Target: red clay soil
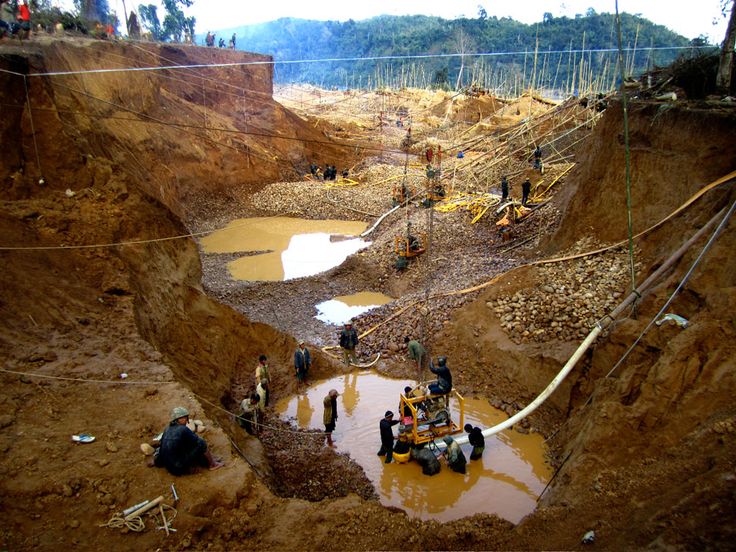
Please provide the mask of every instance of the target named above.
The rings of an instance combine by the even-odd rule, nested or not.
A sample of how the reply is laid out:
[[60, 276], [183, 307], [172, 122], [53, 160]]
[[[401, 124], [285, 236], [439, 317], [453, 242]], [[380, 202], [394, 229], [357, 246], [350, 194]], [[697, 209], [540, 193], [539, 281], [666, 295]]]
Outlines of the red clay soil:
[[[494, 516], [479, 515], [445, 524], [415, 520], [370, 498], [357, 472], [315, 494], [299, 488], [300, 481], [276, 489], [278, 445], [247, 437], [227, 412], [239, 398], [231, 392], [251, 377], [257, 355], [266, 352], [272, 362], [274, 400], [295, 390], [290, 368], [295, 339], [267, 325], [253, 322], [203, 292], [198, 249], [191, 238], [106, 247], [2, 250], [0, 349], [3, 359], [0, 429], [1, 547], [8, 550], [53, 549], [71, 545], [81, 549], [323, 549], [338, 544], [343, 549], [577, 549], [586, 530], [596, 530], [595, 549], [733, 549], [736, 476], [734, 308], [736, 304], [734, 230], [731, 221], [669, 310], [690, 319], [688, 329], [656, 325], [611, 379], [606, 374], [663, 303], [703, 245], [702, 240], [639, 302], [636, 315], [622, 320], [601, 338], [530, 424], [550, 437], [554, 464], [561, 469], [535, 512], [515, 526]], [[280, 138], [229, 133], [247, 122], [230, 114], [239, 104], [226, 85], [201, 93], [203, 77], [169, 72], [29, 78], [31, 113], [24, 102], [23, 78], [1, 72], [2, 118], [0, 245], [26, 247], [118, 243], [182, 235], [192, 196], [229, 194], [228, 188], [245, 183], [256, 190], [324, 151], [307, 140], [325, 139], [270, 99], [270, 68], [256, 65], [229, 72], [214, 68], [206, 77], [231, 85], [250, 108], [247, 126]], [[736, 167], [734, 112], [690, 106], [633, 105], [634, 227], [642, 228], [661, 219], [703, 185]], [[515, 343], [487, 303], [513, 292], [537, 287], [539, 267], [512, 271], [495, 284], [459, 303], [440, 334], [462, 389], [500, 399], [513, 409], [524, 405], [550, 381], [577, 343]], [[559, 202], [564, 220], [544, 248], [552, 256], [587, 236], [605, 242], [625, 238], [620, 110], [612, 108], [590, 136]], [[0, 68], [22, 73], [124, 66], [260, 59], [248, 54], [192, 47], [108, 43], [80, 40], [4, 45], [0, 51]], [[209, 427], [203, 436], [227, 467], [178, 478], [148, 466], [138, 446], [162, 430], [172, 406], [185, 405]], [[659, 230], [638, 241], [642, 278], [713, 214], [736, 198], [731, 183], [711, 192]], [[172, 536], [154, 528], [151, 518], [142, 534], [103, 526], [116, 511], [162, 494], [170, 505], [173, 482], [180, 497]], [[303, 446], [293, 471], [321, 463], [314, 481], [345, 478], [345, 459]], [[314, 377], [334, 375], [342, 369], [327, 356], [317, 353]], [[213, 130], [150, 124], [150, 117], [183, 123], [206, 118]], [[71, 434], [94, 433], [95, 443], [74, 444]], [[382, 370], [399, 374], [406, 365], [387, 364]]]

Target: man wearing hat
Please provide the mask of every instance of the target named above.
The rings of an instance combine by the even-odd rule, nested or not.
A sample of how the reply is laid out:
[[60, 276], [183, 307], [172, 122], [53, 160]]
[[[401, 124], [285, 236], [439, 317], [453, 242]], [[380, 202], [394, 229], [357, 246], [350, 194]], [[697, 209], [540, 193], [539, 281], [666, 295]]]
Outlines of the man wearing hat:
[[381, 440], [381, 447], [377, 454], [379, 456], [386, 456], [385, 463], [390, 463], [393, 458], [393, 451], [394, 437], [392, 427], [400, 422], [397, 420], [392, 420], [394, 415], [392, 411], [386, 411], [384, 418], [379, 423], [379, 428]]
[[340, 333], [339, 344], [343, 351], [343, 362], [347, 365], [351, 362], [356, 365], [357, 361], [355, 354], [355, 350], [359, 340], [357, 332], [353, 327], [352, 321], [348, 321], [345, 325], [343, 330]]
[[177, 407], [172, 410], [170, 423], [163, 433], [160, 446], [154, 462], [157, 467], [165, 467], [171, 474], [176, 476], [188, 474], [198, 467], [206, 467], [213, 471], [225, 465], [220, 461], [214, 458], [209, 450], [205, 441], [186, 426], [189, 421], [189, 411], [183, 407]]
[[306, 379], [309, 369], [311, 366], [311, 358], [308, 349], [306, 349], [304, 340], [300, 340], [299, 344], [294, 356], [294, 362], [296, 377], [299, 383], [303, 383]]

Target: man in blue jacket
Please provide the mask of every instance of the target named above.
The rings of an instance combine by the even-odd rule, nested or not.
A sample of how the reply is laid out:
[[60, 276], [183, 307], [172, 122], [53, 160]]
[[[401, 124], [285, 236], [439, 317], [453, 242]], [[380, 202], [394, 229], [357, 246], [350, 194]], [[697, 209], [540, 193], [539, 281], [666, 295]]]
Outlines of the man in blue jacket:
[[154, 460], [156, 467], [164, 467], [173, 475], [178, 476], [187, 474], [199, 467], [206, 467], [212, 470], [218, 469], [225, 464], [214, 458], [208, 448], [206, 442], [192, 431], [186, 425], [189, 420], [189, 413], [185, 407], [177, 407], [172, 410], [170, 423], [163, 433], [160, 446]]

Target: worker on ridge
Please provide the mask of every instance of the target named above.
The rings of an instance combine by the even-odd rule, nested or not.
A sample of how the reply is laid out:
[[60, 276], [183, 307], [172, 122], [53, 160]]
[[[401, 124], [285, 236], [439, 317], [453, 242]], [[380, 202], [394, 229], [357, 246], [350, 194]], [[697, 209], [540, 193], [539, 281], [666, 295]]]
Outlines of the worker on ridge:
[[208, 449], [207, 444], [203, 439], [195, 434], [187, 425], [189, 421], [189, 411], [183, 407], [176, 407], [172, 410], [170, 421], [161, 438], [161, 444], [154, 458], [154, 465], [158, 467], [164, 467], [173, 475], [178, 476], [187, 474], [199, 467], [215, 470], [224, 466], [224, 463], [214, 457]]
[[446, 356], [440, 356], [436, 359], [439, 366], [435, 367], [431, 359], [429, 367], [431, 372], [437, 375], [437, 381], [429, 384], [429, 392], [432, 394], [449, 394], [452, 389], [452, 375], [446, 363]]
[[339, 340], [339, 344], [343, 352], [343, 360], [344, 364], [349, 365], [350, 363], [357, 364], [357, 360], [355, 354], [355, 350], [359, 341], [357, 331], [353, 328], [352, 321], [348, 321], [344, 326], [343, 330], [340, 333]]

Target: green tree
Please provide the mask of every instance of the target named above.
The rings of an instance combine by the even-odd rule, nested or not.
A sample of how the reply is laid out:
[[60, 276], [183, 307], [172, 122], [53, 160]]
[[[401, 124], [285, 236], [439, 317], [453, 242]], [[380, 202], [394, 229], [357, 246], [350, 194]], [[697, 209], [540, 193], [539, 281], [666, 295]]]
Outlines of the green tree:
[[484, 20], [487, 19], [487, 12], [483, 6], [482, 5], [478, 5], [478, 16], [480, 20]]
[[186, 17], [179, 6], [189, 7], [193, 4], [193, 0], [162, 0], [166, 14], [163, 23], [163, 31], [164, 39], [168, 39], [177, 42], [181, 42], [185, 30], [193, 34], [194, 27], [196, 20], [194, 17]]
[[157, 13], [157, 7], [152, 4], [147, 5], [139, 5], [139, 12], [142, 25], [151, 32], [152, 38], [156, 41], [162, 41], [164, 37], [163, 29], [159, 20]]

